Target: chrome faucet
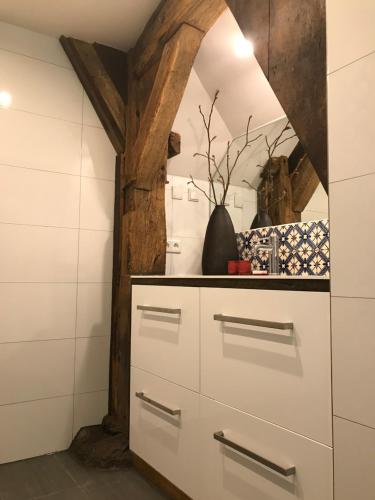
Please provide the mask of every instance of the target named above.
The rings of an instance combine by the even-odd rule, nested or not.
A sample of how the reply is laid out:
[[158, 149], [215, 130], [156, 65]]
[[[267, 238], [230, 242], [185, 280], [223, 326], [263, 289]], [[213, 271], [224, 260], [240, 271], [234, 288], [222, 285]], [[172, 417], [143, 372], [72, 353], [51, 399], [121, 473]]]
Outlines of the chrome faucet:
[[261, 243], [254, 246], [254, 254], [256, 255], [259, 250], [267, 250], [269, 254], [269, 275], [280, 275], [279, 264], [279, 238], [275, 234], [271, 234], [269, 238], [262, 238], [263, 241], [266, 241], [266, 243]]

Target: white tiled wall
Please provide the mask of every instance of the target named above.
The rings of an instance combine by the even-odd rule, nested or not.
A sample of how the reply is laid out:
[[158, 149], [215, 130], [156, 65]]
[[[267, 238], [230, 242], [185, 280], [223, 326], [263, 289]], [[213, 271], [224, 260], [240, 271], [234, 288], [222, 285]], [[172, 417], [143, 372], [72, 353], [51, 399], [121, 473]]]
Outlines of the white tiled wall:
[[67, 448], [81, 426], [99, 423], [107, 411], [112, 262], [112, 245], [115, 153], [57, 39], [5, 24], [0, 22], [0, 89], [12, 93], [13, 100], [11, 109], [0, 109], [0, 444], [0, 463], [29, 457]]
[[[375, 38], [373, 24], [375, 17], [375, 2], [368, 0], [357, 2], [353, 0], [327, 0], [328, 94], [330, 205], [332, 282], [333, 395], [335, 419], [334, 432], [335, 460], [335, 494], [341, 500], [351, 500], [354, 494], [366, 500], [374, 497], [375, 404], [373, 396], [375, 381], [374, 369], [375, 345], [373, 337], [375, 310], [374, 231], [375, 163], [371, 148], [375, 135]], [[354, 226], [358, 237], [355, 249], [359, 256], [354, 265], [352, 254], [354, 249], [348, 230]]]

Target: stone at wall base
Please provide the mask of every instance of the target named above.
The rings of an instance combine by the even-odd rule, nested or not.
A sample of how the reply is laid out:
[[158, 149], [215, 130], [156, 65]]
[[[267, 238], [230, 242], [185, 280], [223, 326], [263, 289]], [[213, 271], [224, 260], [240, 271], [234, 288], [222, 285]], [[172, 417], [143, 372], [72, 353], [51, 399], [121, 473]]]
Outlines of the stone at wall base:
[[130, 466], [131, 461], [131, 457], [129, 449], [129, 442], [125, 434], [121, 433], [108, 432], [103, 424], [81, 428], [73, 440], [70, 450], [82, 464], [89, 466], [103, 468], [121, 468]]

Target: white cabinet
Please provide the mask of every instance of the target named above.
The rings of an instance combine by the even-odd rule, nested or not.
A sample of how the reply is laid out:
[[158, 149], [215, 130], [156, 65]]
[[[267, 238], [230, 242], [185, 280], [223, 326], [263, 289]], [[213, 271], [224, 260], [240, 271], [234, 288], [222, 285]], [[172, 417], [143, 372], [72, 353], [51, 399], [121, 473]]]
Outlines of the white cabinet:
[[147, 286], [139, 285], [133, 286], [132, 301], [132, 327], [131, 350], [131, 364], [166, 379], [193, 390], [199, 391], [199, 288], [164, 286]]
[[179, 488], [193, 498], [198, 498], [197, 480], [198, 474], [197, 452], [199, 448], [198, 433], [199, 403], [199, 395], [195, 393], [136, 368], [131, 369], [131, 408], [130, 431], [130, 449], [134, 452]]
[[[200, 444], [201, 476], [200, 499], [205, 500], [234, 500], [243, 499], [266, 500], [332, 500], [332, 449], [254, 417], [201, 396], [200, 403]], [[226, 439], [225, 444], [215, 438], [218, 434]], [[247, 451], [256, 455], [256, 459], [247, 457]], [[237, 446], [243, 448], [242, 452], [238, 452]]]
[[[317, 292], [299, 292], [260, 290], [207, 289], [201, 289], [201, 390], [202, 394], [328, 445], [332, 443], [330, 329], [329, 294]], [[265, 321], [265, 326], [245, 324], [250, 320]]]
[[375, 496], [375, 429], [367, 427], [339, 418], [334, 418], [334, 459], [335, 467], [334, 484], [335, 500], [374, 500]]
[[133, 285], [132, 306], [132, 343], [130, 449], [194, 500], [332, 500], [332, 438], [329, 293], [261, 290], [202, 288], [170, 286]]

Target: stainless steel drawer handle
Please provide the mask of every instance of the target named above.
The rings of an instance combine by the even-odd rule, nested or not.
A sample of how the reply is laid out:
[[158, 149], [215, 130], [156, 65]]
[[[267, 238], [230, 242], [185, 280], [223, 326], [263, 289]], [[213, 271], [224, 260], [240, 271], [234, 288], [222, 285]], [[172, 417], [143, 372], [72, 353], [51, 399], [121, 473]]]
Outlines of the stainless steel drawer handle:
[[145, 402], [171, 415], [175, 416], [176, 415], [181, 415], [181, 410], [179, 409], [172, 409], [148, 397], [143, 393], [145, 392], [137, 392], [136, 391], [135, 396]]
[[137, 305], [137, 310], [152, 312], [157, 312], [169, 314], [175, 314], [180, 315], [181, 313], [181, 309], [179, 308], [172, 308], [158, 307], [141, 305]]
[[290, 476], [295, 475], [296, 469], [294, 466], [284, 467], [277, 464], [253, 452], [230, 440], [225, 437], [223, 431], [218, 431], [213, 434], [214, 439], [231, 448], [252, 459], [260, 463], [266, 467], [273, 470], [286, 477]]
[[294, 324], [290, 322], [285, 322], [287, 323], [268, 321], [248, 318], [244, 318], [232, 316], [229, 316], [221, 314], [214, 314], [213, 319], [217, 321], [234, 323], [247, 325], [254, 326], [270, 328], [282, 330], [293, 330]]

